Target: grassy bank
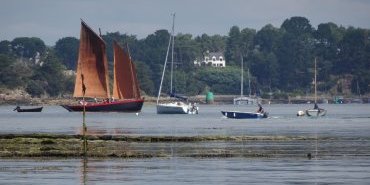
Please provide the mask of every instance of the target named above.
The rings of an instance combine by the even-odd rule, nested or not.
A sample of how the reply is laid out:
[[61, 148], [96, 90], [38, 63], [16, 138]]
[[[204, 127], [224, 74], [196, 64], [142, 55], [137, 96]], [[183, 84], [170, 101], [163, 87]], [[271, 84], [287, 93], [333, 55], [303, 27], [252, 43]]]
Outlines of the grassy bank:
[[[98, 136], [88, 136], [88, 151], [87, 156], [94, 157], [144, 158], [157, 157], [265, 157], [287, 157], [306, 158], [308, 153], [315, 153], [316, 147], [321, 157], [330, 156], [370, 156], [370, 147], [364, 146], [365, 142], [356, 142], [359, 138], [352, 138], [353, 141], [348, 142], [348, 137], [344, 142], [339, 138], [319, 137], [321, 138], [293, 136], [196, 136], [192, 137], [156, 136], [125, 136], [102, 135]], [[83, 156], [81, 135], [28, 134], [18, 134], [0, 135], [0, 157], [78, 157]], [[354, 153], [354, 147], [357, 151]], [[369, 137], [364, 139], [369, 140]], [[360, 138], [363, 141], [364, 138]]]

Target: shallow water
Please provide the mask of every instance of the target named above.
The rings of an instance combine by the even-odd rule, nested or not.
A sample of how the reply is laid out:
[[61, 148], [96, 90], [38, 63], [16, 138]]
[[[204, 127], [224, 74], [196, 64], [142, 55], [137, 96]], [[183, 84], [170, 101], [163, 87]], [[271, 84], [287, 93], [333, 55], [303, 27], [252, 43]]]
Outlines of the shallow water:
[[[296, 111], [311, 108], [312, 105], [265, 105], [264, 109], [270, 113], [270, 118], [257, 120], [235, 120], [222, 118], [220, 110], [238, 110], [253, 111], [257, 107], [237, 107], [230, 105], [200, 105], [200, 115], [156, 115], [154, 106], [145, 106], [139, 115], [128, 113], [87, 113], [87, 119], [88, 131], [99, 134], [143, 136], [199, 136], [208, 135], [237, 136], [298, 136], [322, 138], [327, 139], [307, 142], [299, 141], [294, 143], [257, 141], [241, 142], [175, 143], [169, 144], [173, 152], [172, 157], [160, 158], [130, 159], [98, 159], [94, 158], [86, 160], [73, 158], [69, 159], [45, 158], [11, 159], [0, 158], [0, 184], [176, 184], [370, 184], [370, 178], [370, 112], [370, 104], [352, 104], [340, 105], [326, 104], [320, 106], [328, 110], [327, 116], [319, 118], [296, 117]], [[45, 106], [42, 113], [18, 113], [11, 111], [15, 106], [0, 106], [0, 134], [6, 134], [43, 133], [76, 134], [81, 132], [81, 113], [71, 113], [58, 106]], [[226, 150], [233, 147], [238, 148], [243, 152], [247, 149], [251, 150], [260, 149], [281, 149], [289, 151], [312, 151], [316, 146], [319, 157], [309, 160], [303, 157], [295, 157], [253, 158], [247, 157], [215, 158], [179, 157], [180, 149], [186, 147], [202, 149], [215, 147]]]
[[[196, 115], [158, 115], [155, 111], [155, 106], [144, 106], [143, 110], [138, 116], [133, 113], [87, 113], [86, 123], [89, 131], [101, 134], [108, 134], [113, 135], [117, 134], [134, 135], [163, 135], [186, 136], [209, 135], [231, 135], [235, 136], [242, 135], [306, 135], [319, 134], [319, 135], [348, 137], [357, 136], [367, 136], [370, 131], [370, 104], [352, 104], [338, 105], [330, 104], [320, 105], [328, 110], [327, 116], [318, 119], [305, 117], [296, 117], [297, 110], [303, 110], [311, 107], [312, 105], [285, 105], [265, 105], [264, 109], [270, 113], [270, 118], [257, 120], [236, 120], [223, 118], [220, 112], [222, 110], [238, 110], [253, 111], [257, 107], [247, 107], [228, 105], [200, 105], [200, 114]], [[81, 132], [82, 114], [74, 112], [69, 112], [58, 106], [45, 106], [42, 113], [22, 113], [12, 112], [13, 106], [0, 106], [0, 134], [15, 133], [47, 133], [70, 134], [76, 134]]]

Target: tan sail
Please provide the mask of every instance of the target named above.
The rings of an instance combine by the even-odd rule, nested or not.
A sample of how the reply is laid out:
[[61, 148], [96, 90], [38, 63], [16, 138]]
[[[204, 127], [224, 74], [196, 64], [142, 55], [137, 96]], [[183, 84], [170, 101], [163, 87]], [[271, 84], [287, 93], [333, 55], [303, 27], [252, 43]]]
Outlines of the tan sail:
[[80, 44], [79, 49], [79, 54], [75, 86], [73, 97], [83, 97], [82, 88], [82, 84], [81, 73], [84, 77], [84, 84], [86, 88], [85, 97], [100, 98], [109, 98], [110, 92], [109, 88], [108, 65], [105, 47], [105, 43], [102, 38], [93, 31], [81, 20]]
[[114, 76], [113, 93], [112, 97], [116, 98], [117, 99], [134, 99], [140, 98], [140, 94], [136, 77], [136, 73], [135, 68], [128, 53], [124, 51], [124, 49], [119, 46], [118, 43], [114, 42]]

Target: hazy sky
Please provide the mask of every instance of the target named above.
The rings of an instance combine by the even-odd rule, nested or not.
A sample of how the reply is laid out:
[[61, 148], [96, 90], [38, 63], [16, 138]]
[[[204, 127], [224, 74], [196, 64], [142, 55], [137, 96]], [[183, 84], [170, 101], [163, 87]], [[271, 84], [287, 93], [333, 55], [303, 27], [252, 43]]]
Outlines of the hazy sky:
[[270, 23], [279, 28], [284, 20], [293, 16], [305, 16], [315, 28], [320, 23], [334, 22], [339, 25], [366, 28], [370, 28], [370, 0], [0, 0], [0, 40], [12, 40], [16, 37], [39, 37], [48, 45], [54, 45], [58, 39], [69, 36], [79, 37], [80, 25], [80, 18], [84, 19], [87, 24], [96, 31], [101, 27], [102, 33], [117, 31], [143, 38], [159, 29], [170, 29], [171, 23], [171, 13], [176, 11], [176, 32], [189, 33], [195, 36], [205, 33], [209, 35], [219, 34], [227, 35], [231, 26], [236, 25], [242, 28], [253, 28], [258, 30], [265, 25]]

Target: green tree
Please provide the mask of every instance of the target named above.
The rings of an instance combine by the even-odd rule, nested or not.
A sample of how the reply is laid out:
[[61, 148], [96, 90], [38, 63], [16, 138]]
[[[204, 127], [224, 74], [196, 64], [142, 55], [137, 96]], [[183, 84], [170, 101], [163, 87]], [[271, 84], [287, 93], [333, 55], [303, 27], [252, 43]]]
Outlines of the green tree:
[[227, 39], [226, 44], [225, 58], [229, 65], [237, 65], [237, 63], [240, 63], [241, 50], [240, 45], [241, 47], [241, 36], [239, 27], [235, 26], [234, 26], [230, 29], [229, 34], [229, 35]]
[[314, 34], [316, 40], [315, 51], [314, 50], [315, 56], [319, 58], [320, 60], [320, 65], [321, 67], [319, 75], [319, 79], [322, 80], [327, 81], [331, 80], [330, 77], [333, 72], [334, 63], [338, 60], [339, 44], [343, 37], [344, 33], [344, 28], [339, 28], [336, 24], [332, 23], [327, 23], [323, 24], [319, 24], [317, 30]]
[[265, 26], [260, 30], [256, 33], [255, 40], [255, 46], [263, 52], [269, 53], [272, 52], [276, 53], [278, 48], [278, 45], [282, 37], [282, 33], [280, 30], [280, 29], [274, 27], [270, 24], [269, 24]]
[[0, 86], [4, 86], [4, 87], [12, 89], [17, 87], [21, 87], [28, 83], [29, 78], [33, 73], [33, 72], [29, 65], [20, 61], [16, 61], [14, 58], [8, 57], [10, 56], [0, 54]]
[[312, 66], [314, 58], [312, 54], [313, 48], [314, 46], [313, 29], [309, 22], [306, 18], [302, 17], [292, 17], [292, 18], [285, 20], [282, 25], [281, 28], [284, 32], [283, 36], [279, 45], [279, 49], [278, 54], [279, 64], [281, 71], [280, 79], [281, 87], [289, 91], [293, 91], [301, 88], [305, 89], [309, 87], [312, 80], [312, 75], [309, 73], [308, 66]]
[[27, 85], [25, 91], [26, 89], [26, 92], [30, 94], [33, 97], [40, 97], [43, 93], [44, 95], [44, 89], [43, 82], [41, 81], [37, 81], [31, 80]]
[[42, 40], [40, 38], [34, 37], [28, 38], [30, 37], [20, 37], [16, 38], [11, 42], [12, 48], [15, 53], [18, 57], [21, 57], [32, 58], [36, 56], [37, 52], [41, 55], [46, 51], [46, 46]]
[[11, 43], [10, 41], [4, 40], [5, 41], [1, 41], [0, 44], [0, 54], [10, 55], [12, 50]]
[[256, 30], [247, 28], [244, 28], [240, 33], [240, 45], [239, 47], [241, 52], [244, 56], [248, 54], [250, 51], [254, 49], [254, 39], [256, 34]]
[[224, 52], [226, 49], [226, 43], [227, 37], [225, 36], [218, 35], [208, 36], [207, 34], [203, 34], [200, 36], [195, 37], [194, 41], [196, 42], [198, 46], [200, 51], [197, 56], [201, 56], [204, 52], [208, 51], [215, 52]]
[[136, 61], [135, 64], [137, 72], [137, 77], [140, 85], [140, 89], [146, 93], [148, 95], [156, 95], [156, 91], [155, 86], [152, 79], [150, 77], [153, 75], [152, 72], [149, 67], [145, 63], [140, 61]]
[[199, 69], [198, 73], [196, 74], [195, 79], [205, 85], [203, 88], [209, 87], [212, 92], [219, 94], [239, 94], [240, 92], [240, 68], [232, 67], [226, 67], [224, 68], [203, 68]]
[[50, 51], [45, 59], [44, 63], [41, 67], [37, 67], [35, 70], [35, 75], [31, 78], [36, 81], [42, 82], [45, 84], [44, 87], [46, 92], [51, 96], [58, 96], [65, 92], [70, 90], [66, 88], [66, 84], [67, 80], [64, 74], [65, 68], [65, 67], [52, 51]]
[[72, 37], [65, 37], [63, 38], [58, 40], [55, 45], [55, 54], [61, 59], [63, 64], [65, 65], [67, 69], [75, 70], [78, 58], [79, 42], [80, 41], [76, 38]]
[[155, 85], [156, 89], [155, 91], [158, 92], [161, 76], [166, 55], [167, 48], [169, 40], [170, 35], [167, 30], [157, 30], [155, 33], [150, 35], [145, 38], [141, 44], [142, 48], [141, 56], [137, 59], [146, 63], [152, 71], [153, 72], [153, 76], [151, 76]]

